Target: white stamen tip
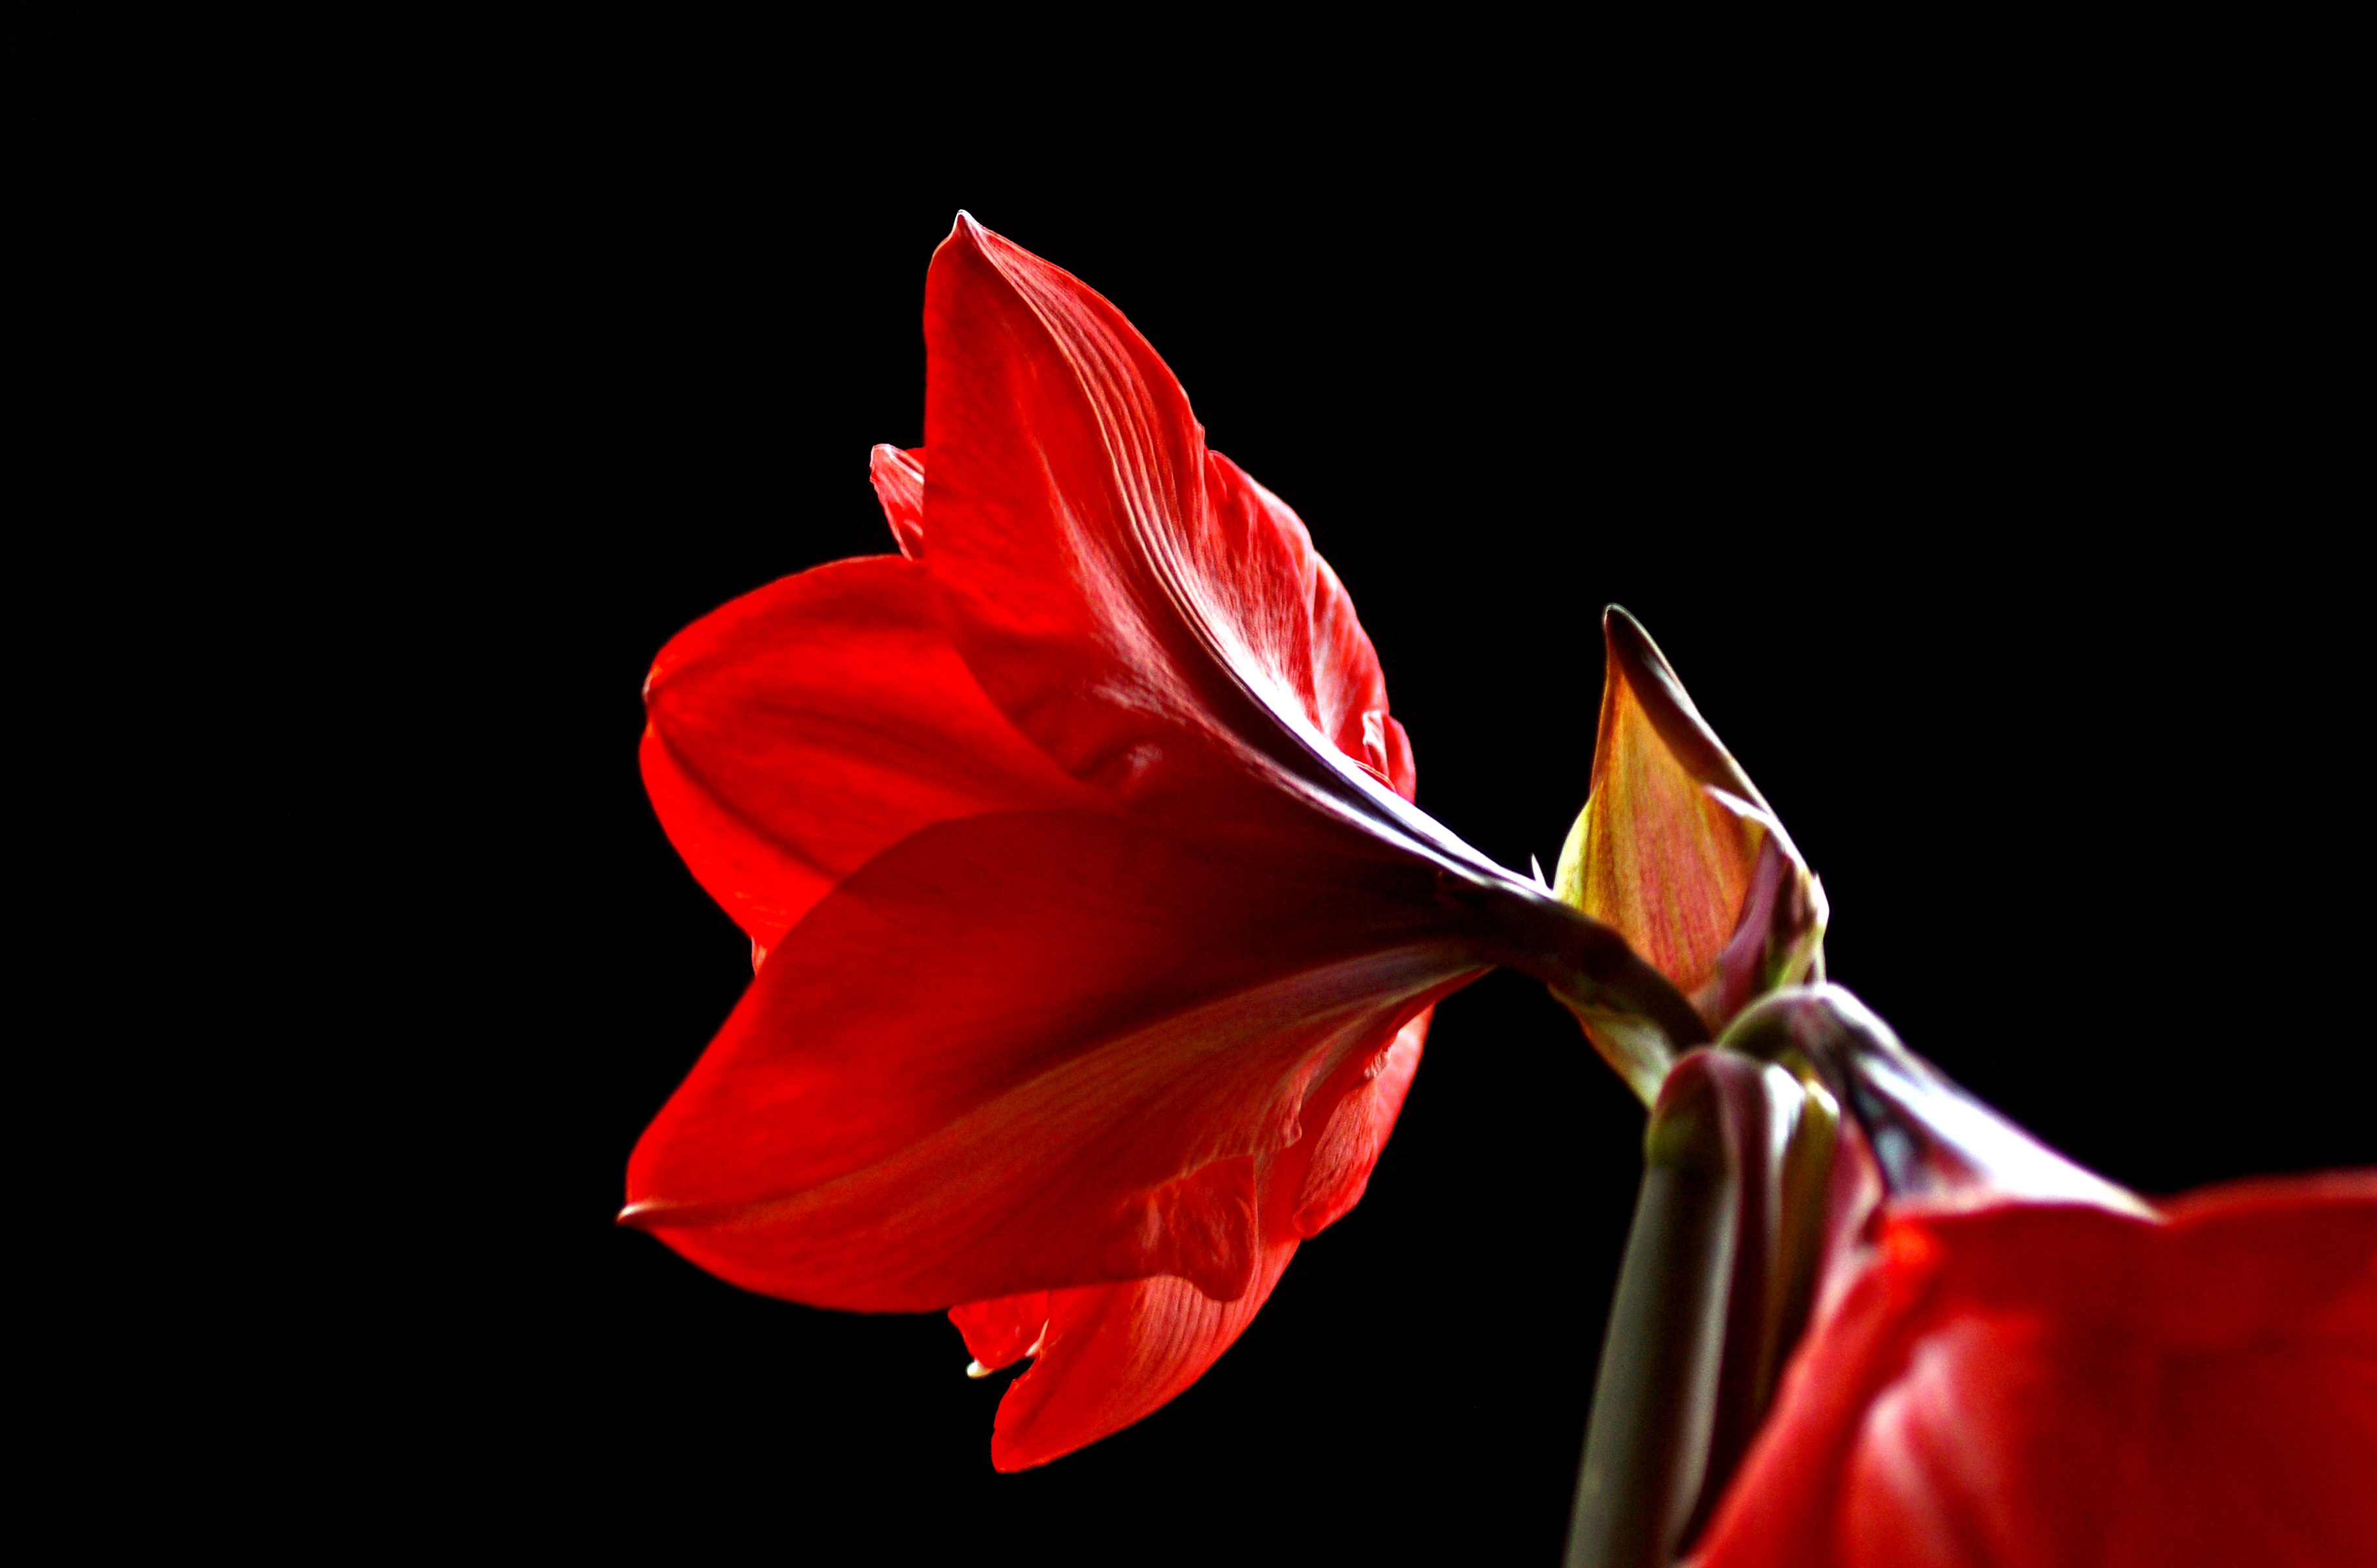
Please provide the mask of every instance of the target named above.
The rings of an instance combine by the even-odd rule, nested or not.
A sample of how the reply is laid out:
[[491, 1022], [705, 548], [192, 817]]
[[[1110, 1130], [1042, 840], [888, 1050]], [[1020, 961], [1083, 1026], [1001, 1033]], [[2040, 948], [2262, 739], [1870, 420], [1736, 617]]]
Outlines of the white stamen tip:
[[989, 1376], [996, 1369], [985, 1366], [977, 1360], [970, 1360], [965, 1374], [969, 1379], [977, 1380]]

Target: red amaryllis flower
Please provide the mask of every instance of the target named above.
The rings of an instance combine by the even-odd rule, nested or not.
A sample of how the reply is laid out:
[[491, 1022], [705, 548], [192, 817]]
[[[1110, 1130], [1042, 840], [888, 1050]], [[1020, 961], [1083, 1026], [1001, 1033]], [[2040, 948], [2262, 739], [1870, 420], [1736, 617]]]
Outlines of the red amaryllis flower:
[[1260, 1309], [1296, 1247], [1357, 1202], [1411, 1081], [1434, 1001], [1496, 963], [1540, 976], [1608, 1038], [1637, 1038], [1651, 1055], [1706, 1036], [1689, 1003], [1608, 930], [1486, 859], [1413, 807], [1414, 760], [1350, 600], [1288, 508], [1205, 444], [1179, 385], [1119, 312], [1076, 280], [961, 217], [927, 277], [926, 448], [876, 450], [875, 478], [902, 554], [834, 563], [764, 588], [691, 626], [660, 653], [648, 684], [643, 772], [663, 824], [696, 875], [751, 936], [757, 973], [749, 992], [634, 1151], [624, 1218], [739, 1286], [814, 1304], [879, 1311], [950, 1309], [981, 1368], [1038, 1355], [999, 1407], [992, 1457], [1002, 1469], [1040, 1464], [1144, 1415], [1198, 1377]]
[[1961, 1213], [1907, 1207], [1887, 1217], [1877, 1251], [1802, 1348], [1762, 1432], [1692, 1560], [1699, 1568], [1877, 1568], [1934, 1563], [1945, 1568], [2180, 1568], [2377, 1562], [2377, 1175], [2248, 1182], [2192, 1194], [2155, 1219], [2080, 1204], [2001, 1203]]

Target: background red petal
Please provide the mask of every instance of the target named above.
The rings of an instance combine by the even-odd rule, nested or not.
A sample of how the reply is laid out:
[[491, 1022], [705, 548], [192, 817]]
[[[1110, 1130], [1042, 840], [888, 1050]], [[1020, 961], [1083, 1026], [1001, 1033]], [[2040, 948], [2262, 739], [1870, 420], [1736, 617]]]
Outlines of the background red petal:
[[2377, 1472], [2377, 1178], [2264, 1183], [2191, 1199], [2159, 1227], [2083, 1206], [2025, 1205], [1895, 1221], [1878, 1261], [1797, 1359], [1774, 1414], [1692, 1562], [1703, 1565], [2064, 1562], [2192, 1568], [2244, 1562], [2304, 1564], [2377, 1560], [2377, 1513], [2366, 1507], [2367, 1478]]

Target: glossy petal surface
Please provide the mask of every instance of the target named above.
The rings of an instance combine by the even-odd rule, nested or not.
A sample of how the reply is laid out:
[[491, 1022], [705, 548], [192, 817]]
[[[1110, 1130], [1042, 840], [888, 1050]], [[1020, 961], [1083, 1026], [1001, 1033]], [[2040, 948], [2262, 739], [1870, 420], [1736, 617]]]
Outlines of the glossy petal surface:
[[1912, 1563], [2183, 1568], [2247, 1562], [2287, 1565], [2377, 1561], [2377, 1512], [2367, 1503], [2377, 1466], [2377, 1177], [2362, 1175], [2219, 1189], [2181, 1202], [2160, 1225], [2086, 1207], [2020, 1204], [1954, 1215], [1902, 1214], [1891, 1223], [1875, 1263], [1846, 1290], [1796, 1359], [1775, 1412], [1692, 1562], [1705, 1568], [1829, 1564], [1863, 1568]]

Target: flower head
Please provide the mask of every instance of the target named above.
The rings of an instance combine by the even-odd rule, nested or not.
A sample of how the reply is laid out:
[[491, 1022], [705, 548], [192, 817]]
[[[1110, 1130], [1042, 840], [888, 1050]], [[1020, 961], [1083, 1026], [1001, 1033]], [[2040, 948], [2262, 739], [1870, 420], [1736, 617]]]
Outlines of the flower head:
[[689, 627], [660, 653], [648, 684], [643, 772], [663, 824], [696, 875], [751, 936], [758, 972], [747, 994], [634, 1152], [624, 1218], [737, 1285], [815, 1304], [876, 1311], [950, 1309], [981, 1369], [1038, 1357], [1002, 1403], [992, 1454], [1002, 1468], [1039, 1464], [1145, 1414], [1200, 1375], [1260, 1308], [1297, 1246], [1358, 1201], [1416, 1067], [1434, 1001], [1499, 962], [1526, 966], [1606, 1029], [1664, 1049], [1705, 1036], [1691, 1006], [1613, 933], [1481, 856], [1413, 806], [1414, 757], [1349, 598], [1291, 509], [1205, 443], [1178, 383], [1120, 313], [1084, 284], [961, 216], [927, 275], [926, 447], [876, 449], [873, 475], [902, 554], [834, 563], [763, 588]]

